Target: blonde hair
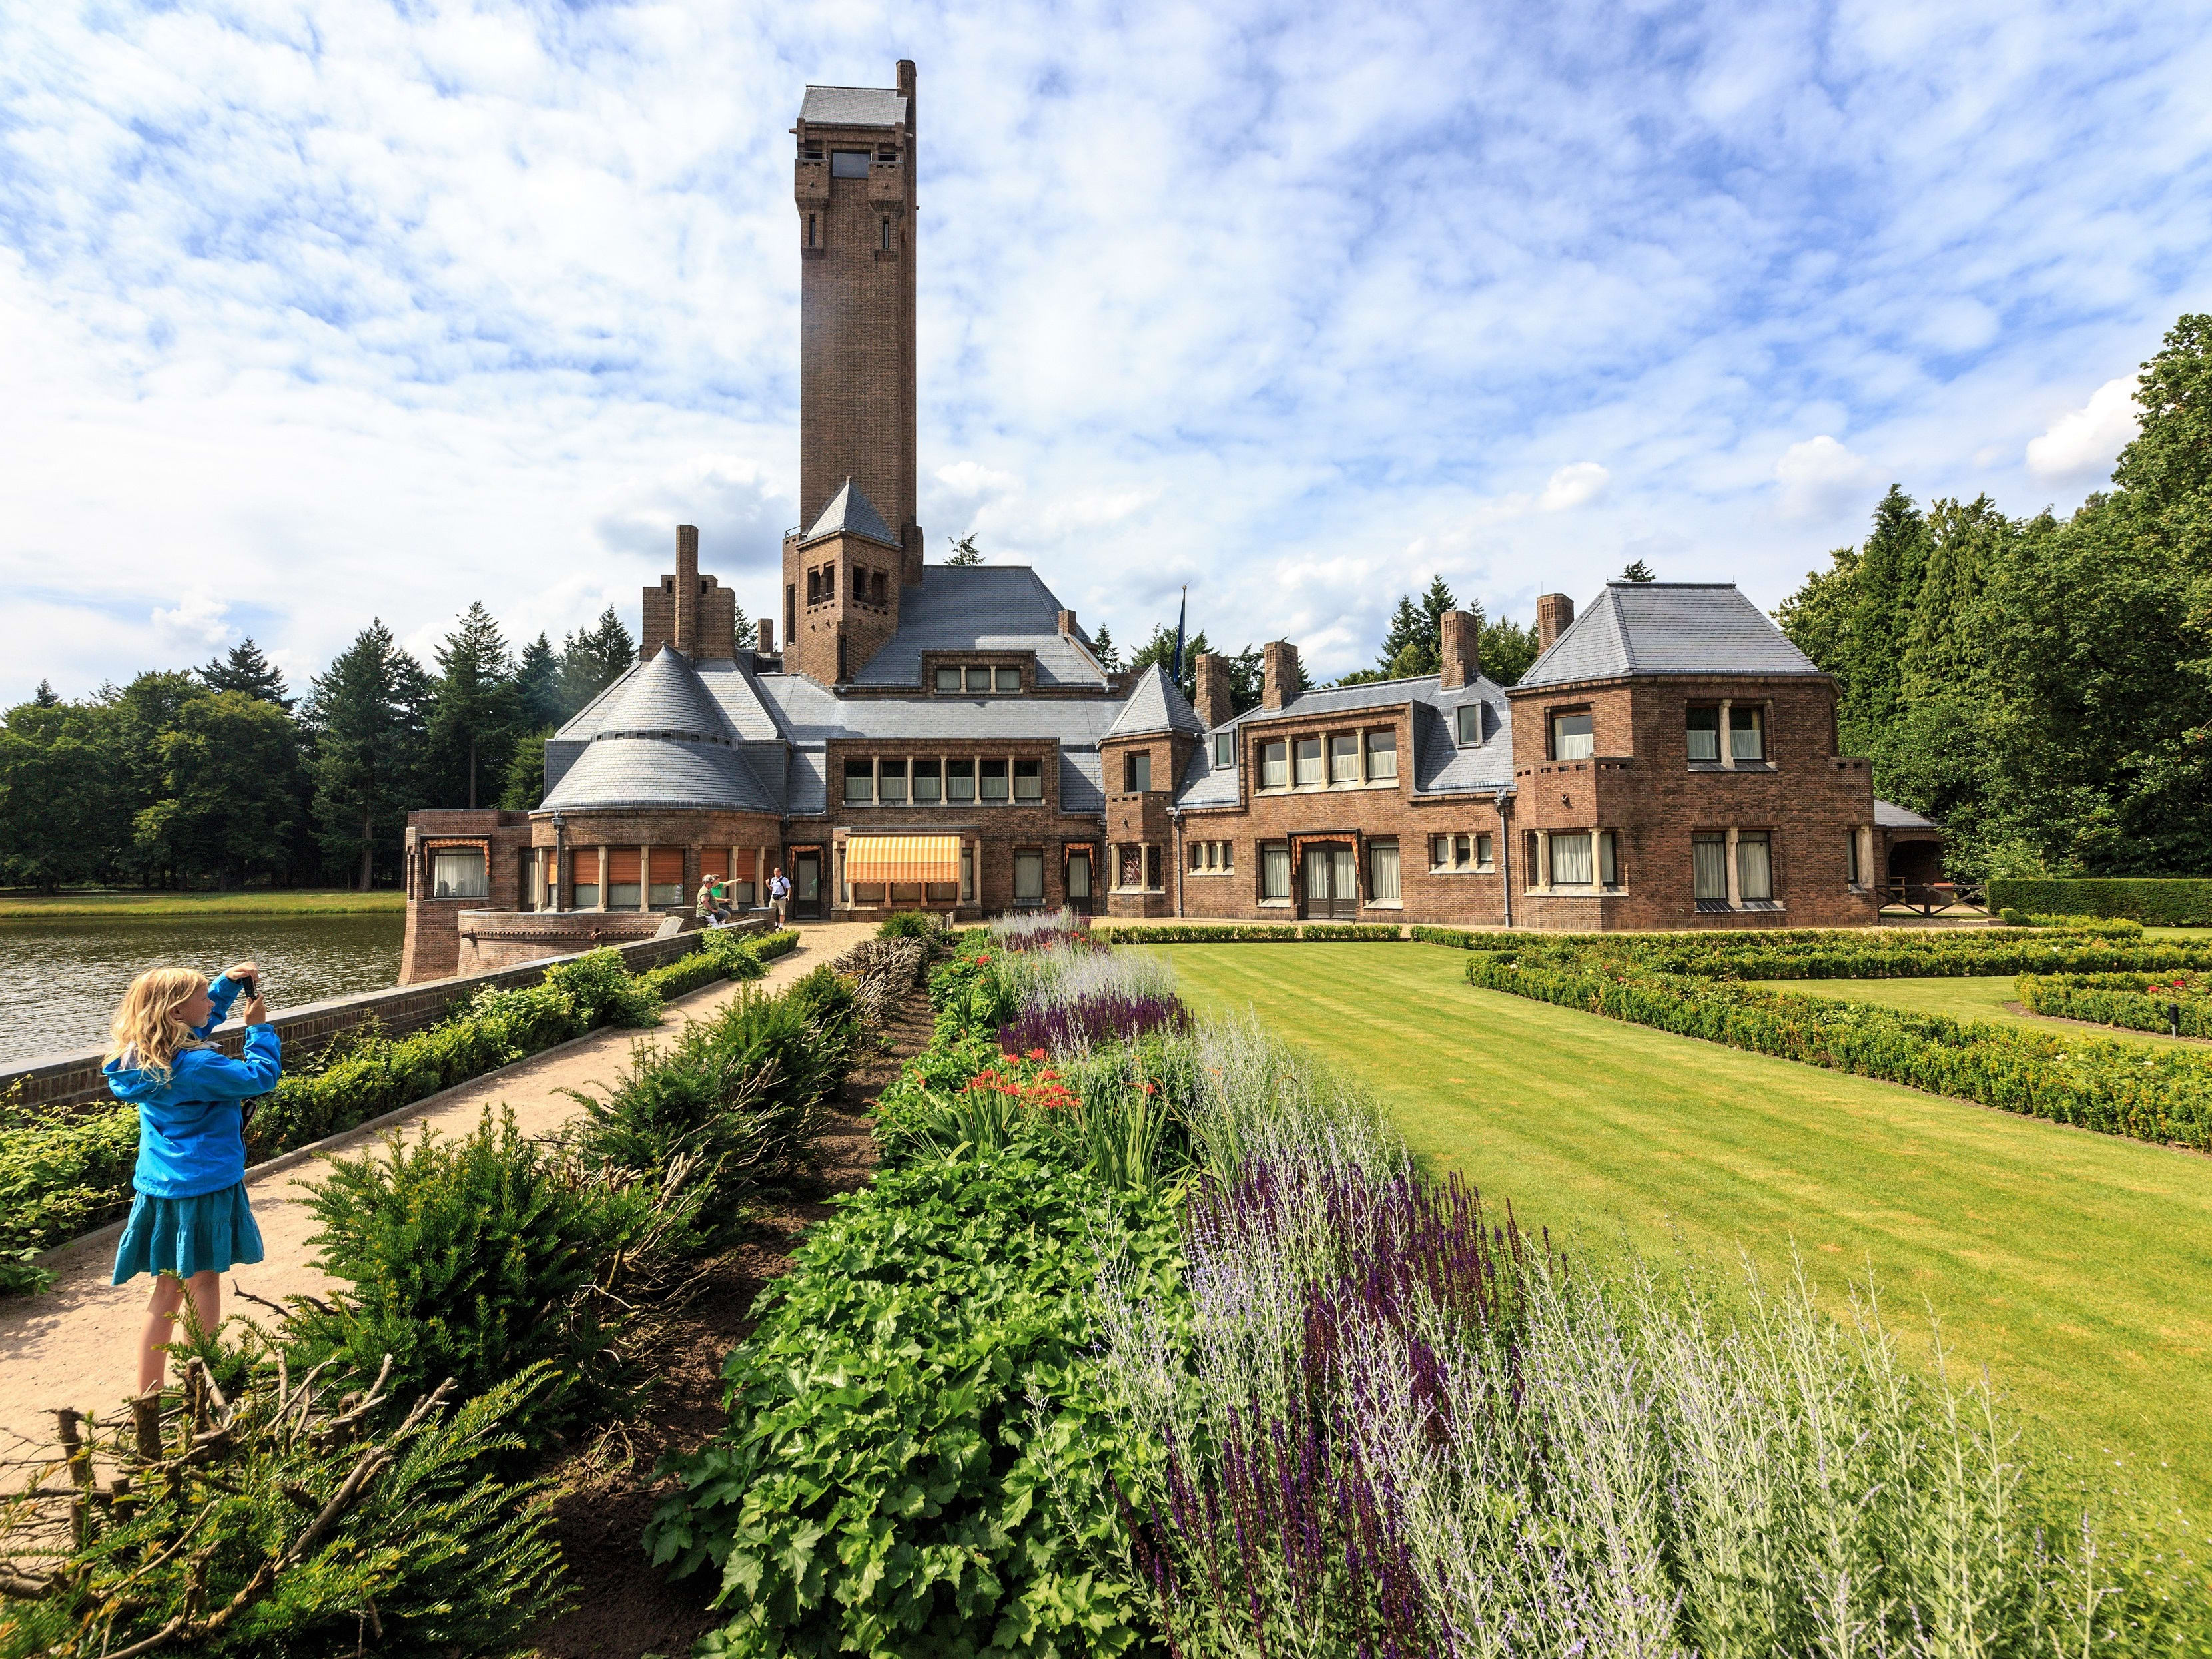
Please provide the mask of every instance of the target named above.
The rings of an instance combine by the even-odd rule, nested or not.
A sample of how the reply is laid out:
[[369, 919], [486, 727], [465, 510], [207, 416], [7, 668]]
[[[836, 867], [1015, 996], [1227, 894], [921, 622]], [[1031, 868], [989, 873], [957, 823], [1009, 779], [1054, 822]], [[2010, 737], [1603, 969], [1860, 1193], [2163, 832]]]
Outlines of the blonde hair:
[[132, 981], [121, 1001], [111, 1025], [110, 1059], [120, 1059], [166, 1080], [179, 1052], [199, 1045], [182, 1012], [185, 1002], [209, 987], [204, 975], [185, 968], [157, 968], [143, 972]]

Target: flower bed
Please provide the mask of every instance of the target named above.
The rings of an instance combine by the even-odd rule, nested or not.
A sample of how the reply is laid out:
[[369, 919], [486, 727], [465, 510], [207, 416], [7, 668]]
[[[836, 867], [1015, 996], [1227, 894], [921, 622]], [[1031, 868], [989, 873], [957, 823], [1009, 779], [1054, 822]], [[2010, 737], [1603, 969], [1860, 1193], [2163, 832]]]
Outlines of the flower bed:
[[2165, 973], [2147, 980], [2143, 975], [2094, 974], [2057, 975], [2021, 975], [2016, 983], [2020, 1001], [2035, 1012], [2123, 1028], [2199, 1038], [2212, 1038], [2212, 986], [2203, 973]]

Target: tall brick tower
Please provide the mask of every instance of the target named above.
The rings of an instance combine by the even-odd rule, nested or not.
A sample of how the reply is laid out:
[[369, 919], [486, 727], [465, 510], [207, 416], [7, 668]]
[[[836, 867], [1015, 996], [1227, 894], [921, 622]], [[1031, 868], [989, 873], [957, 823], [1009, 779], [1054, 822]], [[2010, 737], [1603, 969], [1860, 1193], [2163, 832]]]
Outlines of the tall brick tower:
[[921, 580], [923, 540], [916, 514], [915, 228], [915, 64], [901, 60], [895, 88], [808, 86], [796, 126], [795, 196], [802, 280], [800, 528], [784, 545], [786, 666], [828, 683], [857, 671], [876, 646], [879, 625], [853, 635], [822, 612], [808, 628], [806, 569], [825, 562], [800, 550], [849, 481], [895, 544], [896, 578], [889, 599], [890, 623], [896, 625], [898, 587]]

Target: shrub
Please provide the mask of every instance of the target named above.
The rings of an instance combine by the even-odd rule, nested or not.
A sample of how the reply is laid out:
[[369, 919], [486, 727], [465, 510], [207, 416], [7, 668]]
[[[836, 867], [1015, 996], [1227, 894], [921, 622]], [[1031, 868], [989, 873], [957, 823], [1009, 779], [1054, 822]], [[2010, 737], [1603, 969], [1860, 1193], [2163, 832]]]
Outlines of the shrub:
[[879, 925], [878, 937], [884, 939], [930, 939], [946, 933], [946, 923], [942, 915], [916, 911], [901, 911], [887, 915]]
[[1098, 1394], [1091, 1291], [1100, 1246], [1120, 1256], [1127, 1277], [1170, 1290], [1176, 1246], [1172, 1214], [1156, 1199], [1115, 1195], [1026, 1146], [994, 1158], [923, 1162], [884, 1173], [801, 1245], [790, 1272], [763, 1295], [764, 1318], [725, 1366], [731, 1426], [706, 1449], [670, 1463], [684, 1490], [657, 1513], [647, 1534], [653, 1560], [680, 1576], [712, 1569], [726, 1625], [702, 1644], [702, 1653], [1121, 1654], [1139, 1645], [1134, 1589], [1109, 1567], [1120, 1531], [1106, 1475], [1129, 1484], [1133, 1454]]
[[699, 943], [693, 951], [641, 976], [642, 981], [665, 999], [678, 996], [705, 985], [725, 980], [748, 981], [763, 977], [768, 970], [747, 937], [726, 929], [708, 929], [696, 935]]
[[1117, 927], [1105, 924], [1091, 928], [1091, 937], [1103, 942], [1124, 945], [1242, 942], [1294, 942], [1299, 934], [1296, 926], [1279, 924], [1176, 924], [1156, 926]]
[[589, 1182], [570, 1164], [522, 1139], [507, 1109], [495, 1125], [488, 1109], [474, 1133], [447, 1138], [425, 1127], [413, 1140], [392, 1134], [375, 1152], [334, 1163], [308, 1189], [320, 1267], [345, 1285], [327, 1303], [295, 1297], [289, 1309], [287, 1347], [295, 1368], [331, 1360], [356, 1373], [374, 1376], [382, 1356], [392, 1356], [393, 1387], [414, 1393], [450, 1376], [465, 1394], [479, 1393], [543, 1360], [554, 1367], [545, 1387], [534, 1393], [514, 1425], [532, 1445], [605, 1413], [627, 1400], [635, 1380], [614, 1347], [624, 1323], [621, 1311], [591, 1292], [604, 1263], [626, 1255], [658, 1220], [651, 1191]]
[[1992, 879], [1987, 884], [1987, 902], [1993, 910], [2013, 908], [2027, 913], [2130, 918], [2148, 926], [2212, 926], [2212, 878], [2167, 878]]
[[2143, 924], [2129, 918], [2101, 918], [2087, 915], [2037, 915], [2008, 908], [1999, 913], [2002, 922], [2008, 927], [2057, 929], [2087, 935], [2134, 939], [2140, 939]]
[[2201, 974], [2165, 975], [2147, 984], [2143, 975], [2108, 974], [2052, 976], [2022, 975], [2016, 984], [2020, 1001], [2035, 1012], [2118, 1027], [2197, 1038], [2212, 1037], [2212, 989]]
[[1394, 924], [1335, 923], [1307, 923], [1303, 929], [1303, 938], [1308, 941], [1331, 942], [1398, 941], [1404, 937], [1401, 928]]
[[0, 1129], [0, 1293], [27, 1293], [45, 1290], [57, 1277], [34, 1260], [40, 1250], [112, 1220], [128, 1208], [138, 1142], [137, 1112], [125, 1107], [78, 1117], [64, 1111], [19, 1114], [15, 1126]]
[[942, 1032], [975, 1029], [996, 1030], [1015, 1017], [1020, 1007], [1020, 996], [1004, 954], [981, 945], [963, 944], [957, 946], [949, 958], [928, 975], [928, 993]]

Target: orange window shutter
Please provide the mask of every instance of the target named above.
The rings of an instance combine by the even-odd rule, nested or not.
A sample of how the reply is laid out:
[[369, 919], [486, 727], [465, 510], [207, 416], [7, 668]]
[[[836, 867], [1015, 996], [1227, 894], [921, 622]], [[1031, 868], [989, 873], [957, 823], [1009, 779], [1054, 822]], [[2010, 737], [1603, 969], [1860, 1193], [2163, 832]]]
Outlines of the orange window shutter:
[[702, 882], [710, 879], [723, 879], [727, 878], [729, 856], [727, 848], [703, 848], [701, 854], [701, 873]]
[[756, 881], [759, 878], [758, 864], [758, 854], [756, 849], [746, 848], [737, 851], [733, 867], [730, 872], [732, 878], [742, 881]]
[[641, 881], [639, 848], [610, 848], [608, 855], [608, 880], [611, 885], [635, 884]]

